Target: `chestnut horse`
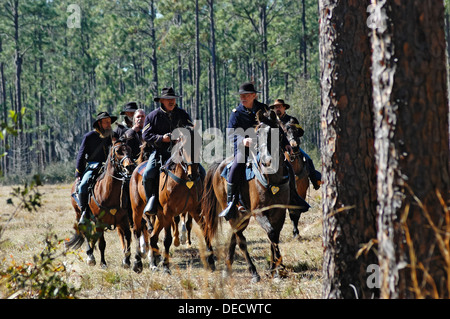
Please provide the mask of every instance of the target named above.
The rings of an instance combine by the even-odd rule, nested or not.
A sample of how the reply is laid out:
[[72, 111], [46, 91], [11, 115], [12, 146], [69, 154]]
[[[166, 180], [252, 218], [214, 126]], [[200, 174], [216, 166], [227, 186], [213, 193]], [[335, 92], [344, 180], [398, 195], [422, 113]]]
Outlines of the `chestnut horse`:
[[[284, 130], [293, 150], [293, 155], [288, 152], [285, 153], [286, 158], [290, 161], [294, 171], [296, 182], [297, 192], [302, 198], [306, 200], [306, 196], [309, 185], [309, 169], [303, 154], [300, 149], [300, 139], [301, 135], [297, 124], [291, 120], [285, 124], [281, 124]], [[296, 210], [289, 210], [289, 215], [293, 225], [293, 234], [294, 238], [298, 238], [299, 235], [298, 224], [301, 214]]]
[[[112, 145], [110, 149], [103, 173], [99, 177], [90, 192], [89, 203], [88, 208], [95, 220], [95, 225], [93, 230], [91, 225], [84, 226], [77, 229], [77, 233], [65, 244], [67, 248], [78, 249], [87, 238], [87, 263], [94, 266], [96, 263], [93, 251], [97, 240], [99, 240], [99, 245], [101, 256], [101, 267], [106, 268], [105, 252], [106, 244], [104, 236], [104, 230], [108, 225], [116, 227], [120, 238], [123, 252], [125, 256], [121, 265], [126, 268], [130, 267], [130, 255], [131, 233], [128, 212], [129, 204], [128, 183], [132, 172], [135, 167], [134, 163], [130, 157], [132, 151], [123, 141], [119, 140]], [[72, 205], [76, 213], [76, 219], [78, 222], [81, 216], [81, 211], [76, 198], [76, 181], [72, 187]]]
[[[258, 137], [257, 154], [252, 154], [253, 158], [252, 168], [256, 177], [248, 181], [244, 180], [241, 189], [242, 206], [238, 210], [235, 217], [230, 218], [229, 222], [233, 230], [230, 240], [226, 262], [228, 274], [231, 274], [231, 268], [234, 258], [235, 249], [237, 242], [245, 257], [249, 270], [252, 275], [252, 282], [258, 282], [260, 277], [248, 253], [246, 239], [243, 233], [250, 221], [250, 217], [254, 216], [259, 225], [266, 231], [271, 244], [271, 256], [270, 271], [271, 275], [278, 275], [279, 266], [282, 266], [282, 258], [279, 248], [279, 239], [286, 215], [286, 207], [289, 203], [289, 181], [284, 164], [284, 154], [280, 147], [276, 153], [270, 155], [271, 128], [279, 128], [279, 123], [273, 110], [268, 114], [258, 111], [257, 116], [258, 124], [255, 129]], [[217, 215], [227, 207], [227, 180], [220, 175], [233, 158], [228, 158], [219, 163], [212, 165], [208, 171], [205, 180], [204, 195], [202, 199], [202, 211], [205, 232], [211, 241], [217, 232], [220, 217]], [[271, 162], [278, 159], [279, 166], [275, 172], [268, 173], [267, 168], [271, 166]], [[281, 144], [281, 134], [279, 134], [278, 146]]]
[[[189, 126], [179, 130], [180, 136], [169, 160], [161, 169], [159, 184], [159, 201], [160, 205], [156, 217], [142, 214], [146, 203], [146, 198], [142, 178], [142, 172], [147, 162], [140, 163], [132, 175], [130, 182], [130, 196], [133, 213], [134, 233], [138, 243], [137, 247], [136, 260], [132, 269], [140, 273], [143, 267], [141, 259], [148, 253], [150, 267], [155, 270], [160, 256], [158, 245], [160, 230], [165, 229], [163, 270], [170, 274], [169, 263], [169, 250], [172, 243], [171, 227], [174, 226], [174, 218], [187, 211], [201, 227], [202, 223], [200, 216], [200, 203], [203, 187], [203, 183], [199, 173], [199, 164], [192, 160], [194, 143], [192, 143], [195, 130]], [[206, 245], [209, 255], [207, 259], [210, 269], [215, 269], [211, 243], [205, 237]], [[149, 236], [150, 238], [150, 250], [149, 247]]]

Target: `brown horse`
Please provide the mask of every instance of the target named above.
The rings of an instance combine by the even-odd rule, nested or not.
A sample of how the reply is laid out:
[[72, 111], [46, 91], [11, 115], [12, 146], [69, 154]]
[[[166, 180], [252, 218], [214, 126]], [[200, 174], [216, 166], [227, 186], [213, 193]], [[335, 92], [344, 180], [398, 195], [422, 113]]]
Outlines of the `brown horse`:
[[[185, 212], [189, 213], [201, 227], [202, 223], [200, 216], [200, 201], [203, 188], [203, 183], [199, 173], [199, 164], [192, 161], [192, 150], [187, 147], [193, 141], [192, 135], [195, 134], [193, 128], [186, 127], [187, 133], [182, 131], [180, 137], [175, 145], [176, 149], [172, 151], [172, 157], [161, 169], [159, 184], [159, 201], [160, 205], [156, 217], [143, 215], [143, 211], [146, 203], [145, 193], [142, 181], [142, 172], [147, 162], [139, 164], [132, 176], [130, 182], [130, 190], [131, 204], [133, 212], [134, 234], [138, 241], [136, 259], [133, 268], [136, 272], [141, 272], [143, 267], [141, 258], [148, 253], [150, 267], [155, 270], [160, 256], [158, 246], [158, 241], [160, 230], [165, 229], [164, 246], [164, 255], [163, 268], [165, 272], [170, 273], [169, 266], [169, 250], [172, 243], [172, 235], [171, 228], [174, 224], [174, 218]], [[205, 237], [209, 257], [207, 259], [210, 268], [215, 269], [211, 243]], [[149, 236], [151, 248], [149, 250]]]
[[[89, 235], [90, 225], [81, 229], [77, 229], [77, 233], [65, 244], [67, 248], [78, 249], [86, 239], [87, 245], [88, 265], [96, 265], [95, 258], [93, 252], [96, 241], [99, 240], [99, 245], [101, 256], [101, 267], [106, 268], [105, 252], [106, 244], [104, 237], [104, 231], [107, 225], [116, 227], [121, 241], [123, 252], [125, 256], [122, 263], [123, 267], [128, 268], [130, 265], [130, 255], [131, 233], [129, 222], [128, 210], [129, 206], [128, 184], [130, 176], [135, 166], [129, 155], [131, 155], [131, 149], [122, 141], [116, 141], [111, 148], [103, 172], [99, 177], [90, 193], [89, 206], [91, 213], [95, 220], [94, 233]], [[76, 218], [78, 222], [81, 216], [81, 211], [76, 198], [76, 181], [72, 187], [72, 205], [76, 213]]]
[[[306, 200], [306, 196], [309, 185], [309, 169], [303, 154], [300, 149], [300, 138], [301, 136], [300, 131], [296, 123], [291, 120], [287, 123], [282, 126], [290, 143], [293, 150], [293, 155], [288, 152], [285, 153], [286, 158], [290, 161], [294, 171], [295, 175], [297, 191], [302, 198]], [[299, 236], [298, 224], [301, 214], [296, 210], [289, 210], [289, 215], [293, 225], [293, 235], [295, 239]]]
[[[282, 258], [279, 248], [279, 239], [286, 215], [286, 206], [289, 202], [289, 181], [286, 176], [283, 162], [285, 158], [281, 149], [270, 155], [271, 128], [279, 128], [279, 123], [273, 110], [268, 114], [263, 114], [260, 110], [257, 114], [258, 124], [256, 128], [258, 139], [257, 153], [262, 160], [257, 160], [258, 156], [253, 155], [252, 167], [256, 177], [243, 183], [241, 190], [243, 206], [239, 207], [236, 217], [230, 218], [229, 222], [233, 230], [230, 240], [226, 262], [228, 274], [231, 274], [231, 268], [234, 258], [235, 248], [237, 243], [244, 254], [253, 282], [258, 282], [260, 277], [247, 250], [246, 238], [243, 234], [249, 223], [250, 217], [254, 216], [258, 223], [266, 232], [271, 244], [271, 258], [270, 271], [271, 275], [278, 275], [279, 268], [282, 264]], [[205, 232], [211, 241], [217, 232], [219, 221], [218, 214], [227, 207], [226, 181], [221, 175], [226, 166], [231, 162], [233, 158], [227, 158], [219, 164], [212, 165], [206, 174], [204, 195], [202, 199], [202, 213], [204, 221]], [[278, 159], [278, 169], [274, 172], [268, 173], [267, 169], [275, 159]]]

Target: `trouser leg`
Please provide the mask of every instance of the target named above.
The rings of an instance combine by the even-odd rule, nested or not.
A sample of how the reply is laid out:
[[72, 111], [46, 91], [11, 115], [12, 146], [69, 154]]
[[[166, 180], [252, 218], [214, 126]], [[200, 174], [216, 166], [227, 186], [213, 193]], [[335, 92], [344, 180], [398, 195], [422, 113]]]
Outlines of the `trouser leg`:
[[81, 225], [88, 223], [91, 216], [90, 215], [90, 210], [88, 206], [89, 193], [88, 189], [89, 185], [89, 181], [92, 175], [93, 171], [89, 170], [84, 173], [84, 174], [79, 185], [78, 190], [78, 196], [80, 204], [81, 216], [78, 224]]
[[143, 176], [143, 184], [145, 192], [147, 203], [144, 209], [144, 213], [153, 215], [157, 213], [158, 203], [158, 195], [159, 169], [157, 161], [157, 155], [154, 151], [150, 156], [145, 170]]
[[287, 167], [289, 175], [290, 197], [290, 203], [288, 204], [295, 206], [299, 206], [299, 208], [294, 210], [296, 210], [300, 212], [307, 212], [310, 207], [310, 205], [298, 194], [295, 179], [295, 174], [293, 169], [290, 163], [286, 161], [285, 160], [285, 164]]

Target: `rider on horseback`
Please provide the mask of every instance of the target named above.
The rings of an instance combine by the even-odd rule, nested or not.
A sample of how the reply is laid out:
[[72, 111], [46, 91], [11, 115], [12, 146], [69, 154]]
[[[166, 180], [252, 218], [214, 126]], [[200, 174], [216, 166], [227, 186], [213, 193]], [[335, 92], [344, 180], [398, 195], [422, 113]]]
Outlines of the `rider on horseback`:
[[[245, 176], [245, 168], [249, 153], [249, 147], [254, 142], [251, 138], [237, 134], [233, 134], [232, 138], [234, 146], [234, 156], [233, 163], [230, 169], [227, 181], [227, 207], [218, 215], [228, 220], [233, 217], [236, 212], [236, 206], [239, 200], [240, 186], [243, 181], [241, 176]], [[256, 113], [260, 110], [265, 112], [269, 110], [268, 106], [256, 100], [256, 96], [259, 91], [256, 91], [252, 83], [248, 82], [242, 84], [239, 89], [240, 101], [242, 102], [231, 113], [228, 125], [228, 129], [233, 129], [233, 132], [236, 133], [238, 128], [245, 130], [256, 126], [257, 122], [256, 117]], [[290, 191], [290, 204], [301, 207], [300, 211], [306, 211], [310, 208], [306, 201], [297, 194], [295, 183], [295, 177], [291, 164], [286, 162], [289, 173]], [[283, 138], [283, 147], [289, 152], [293, 151], [286, 138]], [[246, 147], [243, 155], [240, 145]]]
[[[194, 126], [191, 118], [187, 112], [176, 105], [176, 98], [180, 97], [175, 94], [173, 88], [163, 88], [161, 92], [161, 96], [154, 98], [154, 102], [160, 102], [161, 106], [147, 115], [145, 119], [144, 127], [142, 136], [144, 141], [153, 148], [149, 157], [147, 165], [143, 174], [143, 182], [147, 203], [143, 213], [153, 214], [157, 214], [158, 202], [158, 197], [159, 171], [161, 164], [166, 162], [170, 158], [172, 145], [171, 134], [176, 128], [188, 126]], [[200, 174], [204, 176], [204, 170], [199, 164], [200, 170]]]
[[[292, 120], [295, 124], [299, 125], [299, 121], [294, 117], [287, 114], [286, 110], [290, 108], [290, 105], [285, 103], [283, 99], [276, 99], [273, 105], [270, 105], [270, 108], [275, 110], [280, 121], [284, 124], [286, 124]], [[313, 162], [311, 158], [299, 147], [299, 149], [302, 154], [306, 159], [307, 164], [309, 167], [309, 177], [311, 182], [316, 190], [320, 188], [321, 174], [320, 172], [316, 170]], [[303, 135], [304, 131], [301, 127], [299, 127], [300, 133], [300, 137]]]
[[77, 158], [76, 172], [75, 176], [78, 184], [78, 196], [80, 207], [82, 214], [79, 221], [79, 226], [87, 223], [90, 217], [90, 212], [88, 208], [89, 192], [89, 186], [93, 176], [94, 172], [96, 172], [107, 159], [112, 140], [115, 136], [111, 126], [118, 118], [115, 116], [111, 116], [106, 112], [99, 112], [93, 124], [93, 130], [85, 134], [80, 147]]

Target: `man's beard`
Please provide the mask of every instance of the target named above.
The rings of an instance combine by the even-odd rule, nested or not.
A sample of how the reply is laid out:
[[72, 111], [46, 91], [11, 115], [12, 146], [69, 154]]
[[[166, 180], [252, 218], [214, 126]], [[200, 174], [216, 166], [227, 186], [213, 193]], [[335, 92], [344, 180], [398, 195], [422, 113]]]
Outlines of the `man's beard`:
[[111, 137], [113, 135], [113, 131], [110, 127], [109, 129], [100, 129], [101, 136], [102, 138]]

